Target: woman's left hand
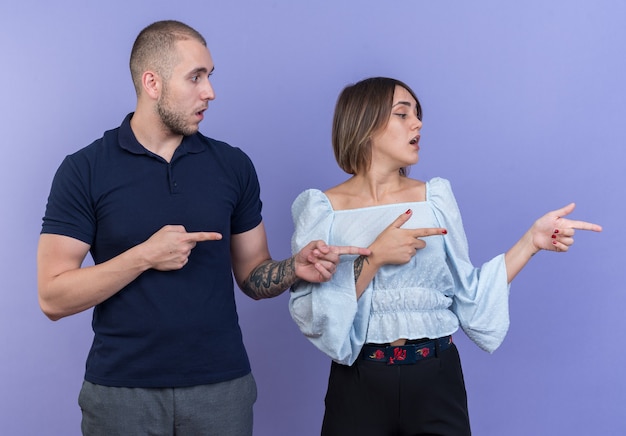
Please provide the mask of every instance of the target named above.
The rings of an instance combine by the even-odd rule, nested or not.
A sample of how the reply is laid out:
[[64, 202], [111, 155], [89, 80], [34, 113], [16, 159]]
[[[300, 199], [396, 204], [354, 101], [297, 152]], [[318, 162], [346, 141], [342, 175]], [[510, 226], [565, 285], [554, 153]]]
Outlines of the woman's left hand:
[[562, 252], [566, 252], [574, 242], [574, 238], [575, 230], [588, 230], [598, 232], [602, 231], [602, 226], [584, 221], [572, 220], [563, 217], [569, 215], [575, 208], [575, 203], [571, 203], [560, 209], [549, 212], [537, 220], [530, 229], [533, 244], [537, 250], [544, 250]]

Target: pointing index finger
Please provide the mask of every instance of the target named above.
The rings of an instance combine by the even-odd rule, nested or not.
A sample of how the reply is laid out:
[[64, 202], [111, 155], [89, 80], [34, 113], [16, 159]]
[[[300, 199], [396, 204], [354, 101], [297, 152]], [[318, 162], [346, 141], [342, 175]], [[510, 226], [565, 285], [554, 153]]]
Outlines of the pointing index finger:
[[354, 255], [360, 255], [369, 256], [372, 251], [367, 248], [358, 247], [352, 246], [333, 246], [332, 248], [335, 253], [339, 255], [345, 255], [349, 254]]
[[563, 228], [570, 228], [582, 230], [586, 230], [598, 232], [602, 232], [602, 227], [596, 224], [583, 221], [571, 220], [567, 220]]
[[447, 229], [443, 228], [419, 228], [417, 229], [413, 229], [409, 230], [414, 234], [415, 237], [423, 237], [439, 235], [443, 235], [447, 234]]
[[216, 232], [189, 232], [188, 235], [190, 240], [197, 242], [213, 240], [220, 240], [222, 239], [222, 235], [220, 233]]

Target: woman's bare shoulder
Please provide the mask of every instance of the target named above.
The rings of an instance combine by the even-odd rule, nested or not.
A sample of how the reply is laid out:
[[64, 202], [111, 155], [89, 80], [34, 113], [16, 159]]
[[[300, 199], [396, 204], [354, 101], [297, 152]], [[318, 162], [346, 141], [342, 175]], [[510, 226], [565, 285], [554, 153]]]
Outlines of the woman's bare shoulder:
[[353, 191], [350, 187], [350, 183], [347, 181], [328, 189], [324, 192], [331, 204], [334, 210], [342, 210], [354, 208], [355, 196]]

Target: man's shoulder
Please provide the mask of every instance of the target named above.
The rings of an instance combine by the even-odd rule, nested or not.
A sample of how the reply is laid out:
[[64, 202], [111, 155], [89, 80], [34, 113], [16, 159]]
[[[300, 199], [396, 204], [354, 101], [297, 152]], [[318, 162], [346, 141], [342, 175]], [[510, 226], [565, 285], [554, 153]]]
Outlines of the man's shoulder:
[[89, 144], [69, 154], [68, 158], [74, 161], [85, 160], [92, 161], [102, 155], [104, 150], [114, 145], [117, 137], [116, 132], [117, 128], [104, 133], [102, 137], [94, 140]]
[[207, 136], [200, 132], [198, 132], [192, 136], [193, 139], [207, 146], [213, 147], [222, 150], [235, 150], [239, 147], [232, 146], [228, 142], [211, 137]]
[[203, 146], [217, 154], [230, 158], [235, 158], [249, 160], [248, 155], [242, 149], [227, 142], [210, 137], [209, 137], [199, 132], [194, 135], [194, 141], [196, 141]]
[[82, 147], [70, 154], [70, 156], [74, 156], [78, 157], [83, 156], [85, 157], [90, 156], [97, 154], [99, 150], [119, 143], [119, 138], [120, 130], [122, 126], [118, 126], [104, 131], [102, 135], [87, 145]]

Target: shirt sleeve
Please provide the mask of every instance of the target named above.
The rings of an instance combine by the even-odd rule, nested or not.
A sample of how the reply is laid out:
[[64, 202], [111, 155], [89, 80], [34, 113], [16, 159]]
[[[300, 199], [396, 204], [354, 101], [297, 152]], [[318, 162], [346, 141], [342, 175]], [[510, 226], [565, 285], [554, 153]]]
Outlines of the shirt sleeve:
[[509, 291], [504, 254], [499, 255], [485, 263], [479, 268], [474, 267], [470, 260], [467, 240], [458, 206], [448, 180], [438, 178], [431, 181], [431, 190], [435, 213], [441, 227], [447, 228], [449, 234], [444, 238], [448, 265], [454, 278], [454, 294], [451, 309], [458, 317], [461, 327], [471, 340], [485, 351], [492, 352], [498, 348], [506, 335], [509, 325]]
[[[290, 293], [289, 309], [292, 317], [303, 334], [320, 350], [337, 362], [349, 365], [356, 360], [366, 337], [372, 293], [367, 291], [357, 300], [355, 287], [353, 262], [356, 257], [346, 255], [342, 257], [330, 282], [320, 283], [299, 282]], [[292, 239], [292, 253], [296, 253], [312, 240], [323, 240], [332, 245], [331, 227], [333, 223], [334, 213], [328, 200], [322, 192], [317, 190], [308, 190], [299, 195], [292, 205], [292, 213], [295, 229]]]
[[90, 245], [93, 244], [96, 228], [96, 221], [92, 198], [88, 180], [90, 167], [83, 155], [77, 153], [66, 157], [58, 168], [53, 180], [42, 225], [42, 234], [55, 234], [67, 236], [77, 239]]
[[260, 187], [256, 170], [250, 158], [242, 151], [238, 148], [233, 149], [238, 153], [238, 177], [240, 193], [238, 202], [231, 218], [231, 234], [239, 234], [245, 232], [254, 228], [260, 224], [262, 220], [262, 203], [260, 197]]

